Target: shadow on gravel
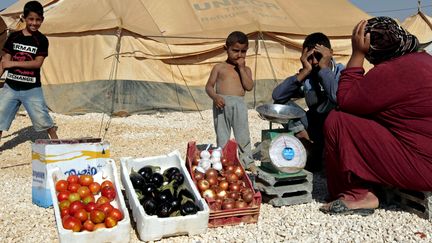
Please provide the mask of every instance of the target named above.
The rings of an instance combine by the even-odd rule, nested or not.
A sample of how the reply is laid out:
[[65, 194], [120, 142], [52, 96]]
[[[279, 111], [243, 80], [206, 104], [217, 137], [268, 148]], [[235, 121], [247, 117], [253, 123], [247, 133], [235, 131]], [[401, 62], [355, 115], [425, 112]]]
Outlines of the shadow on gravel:
[[3, 137], [2, 136], [2, 141], [4, 141], [9, 137], [13, 137], [12, 139], [3, 143], [0, 147], [0, 152], [10, 149], [12, 149], [18, 145], [25, 142], [30, 141], [34, 142], [35, 140], [40, 139], [48, 139], [49, 137], [46, 131], [38, 132], [35, 131], [31, 125], [20, 130], [7, 135]]

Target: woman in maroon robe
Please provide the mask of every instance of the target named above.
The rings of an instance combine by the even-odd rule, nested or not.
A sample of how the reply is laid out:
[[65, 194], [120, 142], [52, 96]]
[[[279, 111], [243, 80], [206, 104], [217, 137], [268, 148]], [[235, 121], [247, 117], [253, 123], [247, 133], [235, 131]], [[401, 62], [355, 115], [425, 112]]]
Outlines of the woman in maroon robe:
[[[354, 29], [352, 37], [352, 55], [340, 79], [337, 95], [338, 109], [330, 113], [325, 124], [325, 146], [328, 186], [331, 202], [321, 207], [321, 211], [332, 214], [354, 214], [369, 215], [379, 206], [379, 201], [372, 189], [373, 185], [380, 184], [421, 191], [432, 191], [432, 98], [432, 56], [424, 52], [418, 52], [418, 39], [404, 30], [393, 19], [386, 17], [376, 17], [367, 21], [363, 20]], [[375, 66], [366, 75], [363, 66], [364, 58]]]

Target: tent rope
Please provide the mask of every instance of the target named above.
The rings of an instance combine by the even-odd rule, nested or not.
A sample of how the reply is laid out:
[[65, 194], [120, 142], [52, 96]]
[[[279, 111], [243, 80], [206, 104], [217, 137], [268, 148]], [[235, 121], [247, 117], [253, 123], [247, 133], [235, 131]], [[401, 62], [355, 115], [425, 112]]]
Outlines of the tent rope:
[[277, 85], [278, 83], [276, 77], [275, 71], [270, 58], [269, 53], [264, 40], [263, 32], [260, 31], [258, 34], [262, 41], [264, 48], [266, 52], [267, 58], [270, 65], [271, 70], [273, 75], [274, 81]]
[[[120, 51], [121, 45], [121, 39], [122, 29], [123, 28], [119, 27], [116, 32], [117, 40], [115, 52], [116, 50], [116, 54], [113, 60], [108, 80], [111, 81], [117, 76], [117, 72], [118, 68]], [[102, 142], [103, 141], [107, 133], [110, 126], [112, 120], [112, 116], [114, 112], [114, 108], [117, 89], [117, 87], [116, 82], [113, 87], [112, 98], [111, 109], [110, 113], [109, 118], [105, 126], [104, 131], [102, 138]], [[103, 113], [99, 132], [99, 137], [101, 136], [104, 118], [105, 117], [105, 113]]]
[[257, 77], [257, 61], [259, 45], [258, 35], [257, 34], [255, 41], [255, 61], [254, 78], [254, 87], [253, 104], [254, 109], [256, 105], [256, 93]]

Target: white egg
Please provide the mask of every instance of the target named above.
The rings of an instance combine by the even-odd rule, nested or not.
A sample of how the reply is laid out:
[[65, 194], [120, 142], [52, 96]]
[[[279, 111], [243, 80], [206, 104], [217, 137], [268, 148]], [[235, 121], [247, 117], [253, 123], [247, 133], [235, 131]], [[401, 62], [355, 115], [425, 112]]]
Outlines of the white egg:
[[220, 159], [220, 157], [212, 157], [210, 160], [212, 164], [221, 162]]
[[212, 157], [216, 158], [220, 158], [221, 156], [221, 151], [219, 150], [214, 150], [211, 155]]
[[210, 152], [206, 150], [202, 150], [204, 151], [201, 151], [200, 156], [202, 159], [209, 159], [210, 157]]
[[212, 166], [213, 168], [219, 171], [222, 170], [222, 163], [220, 162], [216, 162], [218, 163], [213, 163]]
[[201, 159], [199, 165], [199, 167], [203, 168], [206, 172], [211, 166], [211, 163], [209, 159]]

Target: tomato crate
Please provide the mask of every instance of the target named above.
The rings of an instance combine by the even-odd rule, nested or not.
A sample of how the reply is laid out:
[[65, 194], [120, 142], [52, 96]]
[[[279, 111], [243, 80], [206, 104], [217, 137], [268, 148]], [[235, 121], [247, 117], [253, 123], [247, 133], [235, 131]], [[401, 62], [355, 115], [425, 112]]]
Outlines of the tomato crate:
[[[130, 242], [130, 231], [131, 227], [129, 215], [120, 186], [120, 182], [114, 160], [110, 159], [100, 159], [98, 160], [90, 160], [86, 163], [77, 163], [74, 165], [65, 166], [64, 164], [60, 166], [54, 166], [48, 170], [48, 182], [51, 193], [51, 198], [53, 203], [56, 222], [57, 222], [57, 229], [59, 236], [59, 241], [63, 243], [66, 242], [94, 243], [101, 242]], [[109, 203], [123, 213], [123, 219], [117, 222], [117, 225], [111, 228], [103, 228], [92, 231], [73, 232], [72, 230], [68, 230], [63, 227], [60, 210], [58, 205], [58, 201], [55, 188], [56, 182], [62, 179], [66, 180], [69, 175], [75, 175], [91, 174], [96, 182], [101, 183], [106, 180], [110, 180], [114, 184], [116, 195], [115, 199]], [[95, 198], [97, 201], [98, 197]]]
[[[233, 162], [235, 166], [240, 166], [244, 175], [241, 179], [248, 189], [249, 188], [253, 193], [253, 198], [246, 208], [220, 209], [216, 208], [216, 200], [206, 197], [205, 199], [210, 208], [210, 212], [208, 224], [208, 227], [216, 227], [232, 225], [237, 225], [241, 223], [254, 223], [258, 222], [260, 207], [262, 200], [261, 192], [255, 190], [251, 181], [247, 175], [238, 158], [237, 149], [237, 144], [235, 140], [230, 140], [222, 150], [221, 157]], [[196, 142], [190, 141], [187, 146], [186, 165], [196, 187], [197, 183], [195, 177], [193, 161], [197, 159], [201, 151], [197, 148]]]
[[[185, 166], [185, 162], [181, 157], [179, 151], [175, 151], [170, 154], [143, 158], [138, 158], [124, 157], [120, 159], [120, 175], [132, 213], [133, 219], [136, 223], [136, 227], [140, 240], [145, 241], [153, 241], [172, 236], [181, 235], [191, 235], [202, 234], [206, 232], [208, 227], [207, 224], [209, 216], [209, 209], [204, 199], [201, 198]], [[177, 167], [184, 176], [184, 184], [189, 191], [193, 194], [195, 203], [199, 209], [197, 213], [192, 215], [169, 217], [159, 217], [156, 215], [148, 215], [145, 211], [139, 200], [132, 183], [130, 179], [131, 170], [138, 171], [141, 167], [148, 166], [159, 166], [162, 172], [171, 167]]]

